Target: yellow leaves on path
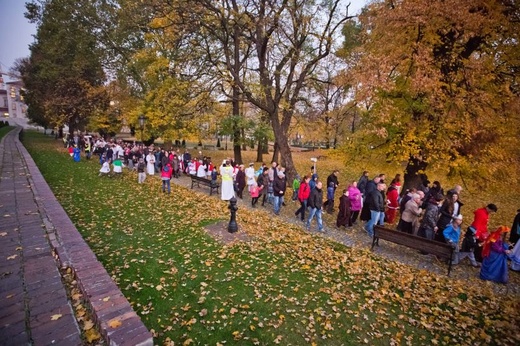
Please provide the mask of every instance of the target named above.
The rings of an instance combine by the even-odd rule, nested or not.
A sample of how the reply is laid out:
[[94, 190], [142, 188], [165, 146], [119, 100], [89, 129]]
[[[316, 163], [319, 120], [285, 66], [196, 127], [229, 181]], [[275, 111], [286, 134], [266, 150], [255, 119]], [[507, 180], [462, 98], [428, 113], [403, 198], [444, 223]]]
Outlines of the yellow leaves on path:
[[86, 340], [90, 343], [92, 343], [101, 338], [101, 336], [99, 332], [96, 329], [92, 328], [85, 332], [85, 336]]
[[52, 321], [60, 319], [63, 315], [61, 314], [55, 314], [51, 316], [51, 319]]
[[83, 326], [83, 330], [87, 331], [93, 328], [94, 327], [94, 323], [90, 320], [88, 320], [84, 322]]
[[108, 322], [108, 325], [109, 327], [114, 329], [120, 327], [122, 324], [120, 320], [116, 318], [117, 319], [113, 319]]

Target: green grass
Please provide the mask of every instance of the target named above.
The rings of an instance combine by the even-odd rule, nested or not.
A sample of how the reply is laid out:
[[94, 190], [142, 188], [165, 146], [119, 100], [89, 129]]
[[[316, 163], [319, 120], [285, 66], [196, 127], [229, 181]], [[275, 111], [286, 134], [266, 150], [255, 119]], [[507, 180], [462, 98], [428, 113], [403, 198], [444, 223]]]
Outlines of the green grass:
[[[222, 245], [207, 234], [202, 227], [211, 222], [228, 219], [227, 205], [219, 200], [172, 185], [173, 193], [169, 196], [161, 193], [158, 179], [148, 179], [146, 184], [138, 185], [136, 176], [126, 172], [122, 179], [98, 177], [99, 166], [96, 160], [74, 163], [59, 142], [41, 134], [26, 132], [24, 142], [53, 191], [85, 239], [147, 326], [154, 332], [156, 343], [231, 344], [243, 345], [254, 344], [268, 345], [278, 343], [285, 345], [319, 344], [324, 345], [391, 344], [441, 344], [508, 343], [520, 341], [520, 336], [510, 334], [518, 315], [514, 308], [518, 297], [504, 302], [479, 282], [460, 282], [384, 260], [366, 251], [347, 248], [303, 232], [298, 227], [284, 223], [263, 211], [239, 212], [238, 222], [251, 238], [250, 242]], [[485, 310], [479, 309], [483, 302], [489, 306]]]
[[9, 132], [13, 129], [15, 128], [11, 126], [4, 126], [6, 127], [1, 127], [0, 130], [0, 140]]

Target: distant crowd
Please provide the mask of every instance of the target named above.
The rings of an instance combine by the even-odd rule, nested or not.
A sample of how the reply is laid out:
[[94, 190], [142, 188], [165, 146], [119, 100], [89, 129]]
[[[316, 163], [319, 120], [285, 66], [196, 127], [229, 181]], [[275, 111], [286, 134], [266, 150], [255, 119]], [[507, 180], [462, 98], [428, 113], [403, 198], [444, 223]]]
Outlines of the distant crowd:
[[[335, 170], [327, 177], [325, 187], [319, 178], [314, 165], [304, 177], [297, 175], [291, 183], [287, 182], [285, 169], [275, 162], [268, 166], [262, 163], [257, 170], [252, 162], [246, 167], [227, 158], [216, 168], [210, 157], [204, 156], [200, 151], [194, 156], [187, 150], [174, 149], [170, 151], [135, 143], [107, 142], [102, 138], [83, 137], [75, 135], [63, 141], [74, 161], [80, 161], [80, 154], [82, 149], [87, 159], [91, 159], [93, 153], [98, 157], [101, 167], [98, 175], [116, 176], [121, 174], [124, 167], [137, 172], [138, 183], [144, 183], [147, 176], [160, 175], [163, 193], [171, 193], [170, 180], [183, 174], [192, 175], [210, 180], [213, 186], [220, 185], [221, 199], [226, 201], [236, 196], [242, 199], [246, 188], [251, 198], [251, 207], [256, 208], [259, 201], [261, 206], [272, 205], [274, 214], [279, 215], [284, 204], [288, 184], [292, 186], [292, 200], [301, 203], [295, 212], [309, 231], [315, 218], [318, 232], [324, 232], [322, 212], [332, 214], [337, 211], [336, 227], [352, 228], [360, 219], [368, 236], [373, 237], [375, 225], [390, 225], [402, 232], [432, 240], [448, 243], [455, 249], [455, 255], [451, 264], [457, 264], [467, 256], [471, 265], [480, 268], [481, 279], [505, 283], [508, 279], [508, 260], [511, 260], [511, 270], [520, 271], [520, 208], [510, 228], [503, 226], [495, 230], [488, 230], [489, 218], [498, 211], [497, 205], [491, 203], [473, 212], [473, 220], [462, 235], [461, 226], [463, 222], [462, 209], [464, 205], [460, 199], [462, 188], [459, 184], [445, 192], [438, 181], [431, 183], [424, 179], [421, 185], [402, 191], [401, 177], [398, 173], [387, 185], [385, 174], [380, 174], [370, 180], [368, 171], [364, 171], [358, 180], [349, 182], [339, 195], [337, 209], [335, 209], [336, 194], [340, 184], [338, 180], [339, 171]], [[509, 244], [505, 239], [509, 232]]]

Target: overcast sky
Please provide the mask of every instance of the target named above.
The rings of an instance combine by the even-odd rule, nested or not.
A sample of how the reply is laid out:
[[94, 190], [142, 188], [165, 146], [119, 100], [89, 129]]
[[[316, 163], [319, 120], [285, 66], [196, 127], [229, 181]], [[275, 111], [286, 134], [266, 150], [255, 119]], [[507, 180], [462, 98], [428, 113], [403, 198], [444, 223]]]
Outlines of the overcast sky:
[[[0, 70], [7, 73], [17, 58], [21, 58], [29, 56], [29, 46], [34, 40], [33, 36], [36, 32], [36, 25], [30, 24], [24, 16], [26, 0], [0, 0]], [[350, 13], [357, 13], [368, 0], [351, 0]], [[345, 4], [349, 1], [345, 0]]]

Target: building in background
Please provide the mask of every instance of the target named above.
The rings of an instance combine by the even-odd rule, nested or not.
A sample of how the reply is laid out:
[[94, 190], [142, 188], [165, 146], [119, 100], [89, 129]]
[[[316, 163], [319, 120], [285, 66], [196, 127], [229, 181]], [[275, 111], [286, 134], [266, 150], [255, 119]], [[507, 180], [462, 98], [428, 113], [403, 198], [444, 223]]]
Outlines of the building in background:
[[5, 82], [0, 71], [0, 119], [3, 121], [7, 120], [11, 126], [21, 126], [25, 128], [33, 128], [34, 126], [29, 125], [29, 120], [27, 117], [27, 106], [24, 102], [22, 93], [23, 87], [23, 83], [20, 81], [13, 81]]

